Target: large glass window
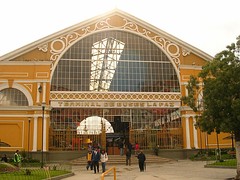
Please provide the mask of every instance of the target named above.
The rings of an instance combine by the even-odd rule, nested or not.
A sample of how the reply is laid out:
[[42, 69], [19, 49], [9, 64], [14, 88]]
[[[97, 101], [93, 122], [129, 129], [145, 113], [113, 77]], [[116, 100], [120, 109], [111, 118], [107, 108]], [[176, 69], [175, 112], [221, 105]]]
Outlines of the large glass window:
[[53, 75], [51, 90], [54, 91], [113, 91], [136, 92], [178, 92], [180, 91], [178, 78], [172, 64], [162, 50], [155, 45], [144, 38], [128, 32], [116, 31], [106, 31], [91, 35], [79, 41], [75, 44], [63, 55], [58, 64]]

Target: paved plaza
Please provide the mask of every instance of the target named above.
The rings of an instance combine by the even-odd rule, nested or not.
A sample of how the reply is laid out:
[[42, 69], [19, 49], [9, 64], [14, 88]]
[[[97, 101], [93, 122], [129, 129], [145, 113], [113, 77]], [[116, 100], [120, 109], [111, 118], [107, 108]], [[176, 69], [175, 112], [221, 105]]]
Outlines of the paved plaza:
[[[207, 162], [203, 161], [180, 160], [178, 161], [174, 161], [168, 162], [161, 164], [148, 164], [145, 172], [140, 172], [138, 166], [135, 164], [131, 166], [119, 165], [115, 166], [116, 168], [117, 180], [187, 180], [228, 180], [233, 179], [236, 174], [236, 169], [216, 168], [205, 168], [206, 163]], [[101, 173], [97, 174], [94, 174], [93, 171], [88, 170], [88, 172], [84, 166], [74, 166], [73, 171], [75, 175], [70, 177], [64, 178], [66, 180], [97, 180], [101, 179]], [[113, 180], [113, 173], [111, 173], [104, 178], [107, 180]], [[107, 165], [107, 169], [113, 166]], [[101, 171], [101, 165], [100, 168]]]

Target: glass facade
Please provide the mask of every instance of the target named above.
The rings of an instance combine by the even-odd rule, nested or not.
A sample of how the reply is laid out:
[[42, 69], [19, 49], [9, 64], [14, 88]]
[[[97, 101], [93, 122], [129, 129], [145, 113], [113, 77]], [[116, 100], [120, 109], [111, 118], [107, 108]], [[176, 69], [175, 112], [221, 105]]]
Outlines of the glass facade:
[[[171, 62], [161, 49], [147, 39], [139, 36], [132, 33], [120, 31], [106, 31], [93, 34], [82, 39], [77, 42], [69, 49], [65, 53], [59, 61], [54, 72], [51, 84], [51, 91], [69, 91], [112, 92], [143, 92], [147, 93], [160, 92], [180, 92], [179, 80]], [[99, 117], [109, 122], [108, 127], [112, 130], [105, 132], [109, 133], [122, 134], [126, 139], [130, 138], [141, 143], [142, 147], [150, 148], [150, 143], [161, 145], [161, 142], [164, 142], [161, 147], [168, 148], [173, 148], [176, 144], [181, 145], [181, 121], [178, 108], [131, 108], [127, 109], [117, 108], [92, 108], [53, 108], [50, 115], [51, 121], [52, 137], [50, 141], [50, 148], [76, 147], [74, 144], [77, 136], [83, 138], [87, 135], [98, 135], [101, 131], [101, 121], [96, 119], [87, 121], [90, 117]], [[147, 137], [146, 141], [142, 141], [142, 133], [145, 133]], [[135, 131], [129, 135], [130, 129]], [[152, 137], [149, 141], [149, 132]]]
[[104, 31], [106, 32], [96, 33], [81, 40], [75, 44], [63, 55], [56, 68], [53, 76], [51, 90], [54, 91], [95, 91], [130, 92], [180, 92], [179, 83], [175, 70], [164, 52], [155, 45], [144, 38], [128, 32], [116, 31]]

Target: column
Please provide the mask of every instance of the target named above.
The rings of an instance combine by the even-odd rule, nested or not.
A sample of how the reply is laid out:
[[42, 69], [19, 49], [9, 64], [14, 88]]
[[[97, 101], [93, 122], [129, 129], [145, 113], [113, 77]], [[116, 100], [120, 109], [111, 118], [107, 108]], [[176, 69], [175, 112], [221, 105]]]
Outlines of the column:
[[38, 124], [37, 119], [39, 118], [35, 117], [34, 118], [34, 122], [32, 123], [34, 123], [33, 138], [33, 147], [32, 151], [37, 151], [37, 140], [38, 128]]
[[186, 128], [185, 126], [186, 132], [186, 149], [191, 149], [190, 142], [190, 136], [189, 123], [189, 117], [184, 118], [186, 119], [186, 126], [185, 124]]
[[46, 82], [43, 82], [43, 90], [42, 103], [46, 103]]

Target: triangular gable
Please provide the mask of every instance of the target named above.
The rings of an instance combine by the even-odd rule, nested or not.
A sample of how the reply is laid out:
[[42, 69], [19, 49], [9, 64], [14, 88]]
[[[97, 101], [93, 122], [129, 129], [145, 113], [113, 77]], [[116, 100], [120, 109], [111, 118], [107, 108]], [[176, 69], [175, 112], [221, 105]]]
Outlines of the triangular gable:
[[109, 12], [74, 25], [41, 39], [0, 57], [0, 61], [52, 61], [52, 66], [55, 66], [56, 63], [62, 55], [68, 49], [76, 42], [80, 39], [89, 35], [93, 33], [99, 32], [105, 30], [121, 30], [130, 31], [139, 35], [143, 36], [157, 44], [161, 48], [165, 51], [168, 55], [174, 61], [175, 65], [180, 65], [180, 56], [186, 56], [192, 53], [207, 61], [211, 60], [213, 58], [211, 56], [198, 49], [163, 31], [129, 14], [118, 9], [114, 10]]

